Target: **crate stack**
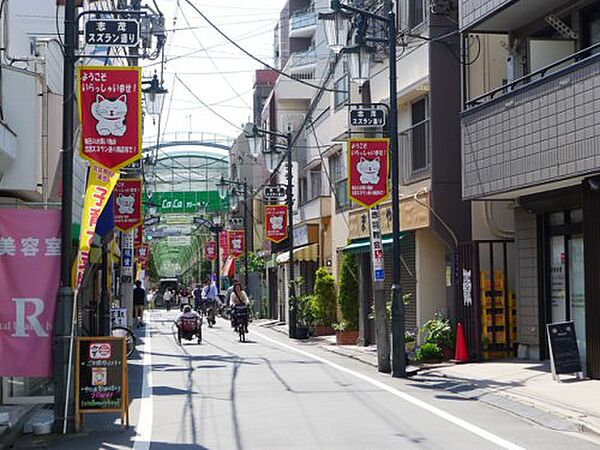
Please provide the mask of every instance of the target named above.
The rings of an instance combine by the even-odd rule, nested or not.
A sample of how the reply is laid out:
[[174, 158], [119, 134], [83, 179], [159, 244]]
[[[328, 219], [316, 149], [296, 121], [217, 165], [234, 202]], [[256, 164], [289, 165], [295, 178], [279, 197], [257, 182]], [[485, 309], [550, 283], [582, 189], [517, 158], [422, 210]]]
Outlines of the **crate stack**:
[[[514, 292], [509, 292], [505, 296], [506, 288], [505, 277], [503, 271], [494, 271], [493, 284], [493, 288], [491, 274], [488, 270], [480, 272], [481, 296], [481, 311], [482, 339], [484, 351], [484, 358], [488, 359], [512, 356], [513, 352], [512, 349], [517, 338], [516, 331], [516, 297]], [[509, 333], [509, 338], [507, 341], [507, 324]]]

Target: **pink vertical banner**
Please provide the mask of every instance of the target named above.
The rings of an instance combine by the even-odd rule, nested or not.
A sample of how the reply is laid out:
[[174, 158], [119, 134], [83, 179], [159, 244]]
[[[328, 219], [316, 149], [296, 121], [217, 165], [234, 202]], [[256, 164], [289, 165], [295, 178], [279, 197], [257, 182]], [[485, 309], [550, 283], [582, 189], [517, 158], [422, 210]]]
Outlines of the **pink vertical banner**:
[[50, 377], [53, 372], [53, 326], [55, 314], [57, 293], [60, 280], [60, 258], [61, 250], [60, 227], [60, 210], [26, 210], [0, 209], [0, 376]]

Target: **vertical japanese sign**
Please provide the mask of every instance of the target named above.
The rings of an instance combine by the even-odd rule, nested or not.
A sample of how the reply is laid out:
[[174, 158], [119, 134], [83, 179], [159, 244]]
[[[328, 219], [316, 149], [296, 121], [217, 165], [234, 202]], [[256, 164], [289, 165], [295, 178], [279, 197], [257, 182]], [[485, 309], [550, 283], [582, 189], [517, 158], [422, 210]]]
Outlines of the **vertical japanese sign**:
[[221, 261], [223, 262], [229, 255], [229, 249], [228, 232], [226, 231], [222, 231], [218, 233], [219, 237], [219, 251], [221, 255]]
[[142, 179], [120, 179], [115, 188], [114, 203], [114, 219], [116, 228], [123, 232], [129, 231], [142, 224]]
[[133, 237], [131, 233], [122, 233], [121, 263], [121, 267], [122, 283], [131, 283], [133, 280], [133, 258], [134, 256]]
[[28, 210], [0, 209], [0, 292], [0, 376], [50, 377], [53, 371], [53, 326], [60, 275], [60, 258], [61, 250], [60, 227], [60, 210]]
[[348, 143], [348, 193], [350, 198], [357, 203], [366, 208], [370, 208], [385, 200], [388, 195], [388, 171], [389, 139], [380, 139], [361, 138], [359, 139], [350, 139]]
[[209, 261], [215, 260], [217, 255], [216, 256], [217, 247], [216, 242], [211, 240], [212, 241], [207, 241], [205, 244], [205, 255], [206, 259], [211, 260]]
[[287, 205], [267, 205], [265, 208], [265, 237], [269, 240], [275, 243], [279, 243], [288, 238], [288, 209]]
[[244, 244], [245, 246], [244, 237], [244, 230], [237, 230], [233, 231], [228, 231], [228, 241], [229, 253], [232, 258], [236, 259], [240, 257], [244, 252]]
[[136, 227], [135, 227], [133, 232], [134, 236], [134, 247], [135, 249], [139, 249], [142, 245], [143, 241], [143, 223], [141, 223]]
[[87, 185], [82, 214], [80, 233], [75, 275], [75, 290], [79, 289], [81, 285], [91, 249], [91, 245], [99, 218], [109, 199], [112, 192], [116, 185], [119, 178], [119, 172], [114, 172], [108, 169], [92, 164], [91, 164], [89, 172]]
[[142, 120], [141, 107], [141, 69], [136, 67], [79, 66], [78, 71], [79, 116], [81, 125], [81, 144], [80, 153], [83, 158], [112, 170], [116, 170], [129, 164], [141, 157]]
[[371, 248], [372, 266], [373, 282], [383, 282], [385, 274], [384, 269], [384, 261], [382, 237], [381, 232], [380, 211], [378, 207], [374, 207], [369, 210], [369, 216], [371, 235]]

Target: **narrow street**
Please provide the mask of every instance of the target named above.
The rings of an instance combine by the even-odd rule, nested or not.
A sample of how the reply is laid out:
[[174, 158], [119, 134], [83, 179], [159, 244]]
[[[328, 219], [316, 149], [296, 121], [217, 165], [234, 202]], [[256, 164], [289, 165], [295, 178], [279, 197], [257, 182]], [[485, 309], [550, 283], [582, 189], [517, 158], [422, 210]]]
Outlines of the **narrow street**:
[[365, 364], [326, 352], [311, 344], [292, 341], [272, 330], [255, 326], [251, 328], [248, 343], [241, 344], [225, 321], [220, 320], [213, 329], [204, 328], [204, 343], [187, 342], [180, 348], [174, 341], [171, 325], [177, 312], [152, 312], [147, 331], [149, 338], [140, 339], [139, 354], [130, 364], [132, 429], [124, 431], [108, 416], [86, 418], [86, 431], [82, 434], [47, 441], [24, 438], [16, 448], [51, 448], [160, 450], [165, 449], [255, 449], [308, 448], [404, 449], [413, 448], [442, 449], [533, 448], [556, 449], [591, 449], [599, 446], [588, 436], [554, 432], [481, 403], [429, 388], [410, 380], [397, 380], [381, 375]]

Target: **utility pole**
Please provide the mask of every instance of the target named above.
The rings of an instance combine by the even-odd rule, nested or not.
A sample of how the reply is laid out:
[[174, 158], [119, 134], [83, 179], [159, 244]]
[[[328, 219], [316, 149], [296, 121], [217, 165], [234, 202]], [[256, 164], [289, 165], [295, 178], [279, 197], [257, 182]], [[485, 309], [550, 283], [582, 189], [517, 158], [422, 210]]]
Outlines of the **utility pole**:
[[[70, 395], [69, 405], [66, 404], [66, 396], [71, 387], [66, 385], [69, 369], [68, 365], [73, 312], [74, 294], [72, 287], [72, 277], [71, 273], [73, 180], [73, 166], [74, 88], [75, 52], [77, 44], [76, 15], [75, 0], [66, 0], [65, 5], [64, 32], [63, 98], [62, 173], [61, 238], [61, 282], [57, 302], [54, 335], [54, 430], [61, 432], [66, 418], [67, 430], [72, 431], [74, 427], [74, 396]], [[70, 413], [66, 416], [67, 408]]]
[[296, 322], [297, 320], [296, 313], [295, 271], [294, 268], [294, 239], [293, 232], [294, 228], [293, 213], [293, 204], [294, 200], [293, 193], [292, 151], [292, 138], [291, 133], [289, 129], [286, 135], [287, 145], [287, 191], [288, 213], [288, 233], [289, 255], [289, 333], [289, 337], [296, 338]]
[[250, 234], [248, 228], [248, 209], [249, 207], [248, 202], [247, 187], [247, 183], [248, 182], [244, 181], [243, 186], [244, 210], [243, 223], [244, 221], [244, 231], [245, 235], [244, 240], [244, 267], [245, 289], [248, 290], [249, 276], [249, 265], [248, 256], [249, 236]]

